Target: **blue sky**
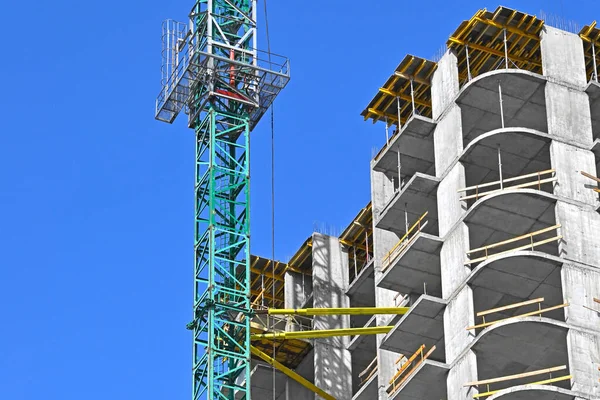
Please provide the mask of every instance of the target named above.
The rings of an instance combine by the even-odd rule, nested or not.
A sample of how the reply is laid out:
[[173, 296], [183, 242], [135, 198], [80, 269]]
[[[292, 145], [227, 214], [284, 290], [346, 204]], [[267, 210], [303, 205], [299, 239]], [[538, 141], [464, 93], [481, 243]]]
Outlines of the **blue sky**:
[[[51, 2], [4, 2], [0, 75], [3, 80], [0, 158], [0, 307], [2, 322], [0, 333], [0, 398], [5, 399], [134, 399], [188, 399], [191, 393], [191, 336], [184, 326], [191, 319], [193, 255], [193, 135], [182, 118], [171, 126], [153, 120], [154, 100], [160, 88], [160, 22], [168, 17], [184, 21], [192, 1], [119, 1], [89, 2], [58, 0]], [[291, 58], [292, 80], [275, 104], [276, 154], [276, 255], [285, 262], [318, 224], [341, 230], [369, 200], [369, 162], [373, 150], [385, 141], [383, 126], [363, 122], [359, 114], [406, 53], [433, 58], [453, 30], [479, 8], [496, 9], [497, 3], [458, 0], [453, 2], [347, 1], [296, 2], [268, 1], [272, 50]], [[267, 118], [252, 132], [252, 253], [270, 256], [270, 132]], [[537, 15], [541, 9], [584, 25], [600, 17], [596, 1], [529, 1], [504, 1], [504, 5]], [[260, 45], [266, 49], [263, 29]]]

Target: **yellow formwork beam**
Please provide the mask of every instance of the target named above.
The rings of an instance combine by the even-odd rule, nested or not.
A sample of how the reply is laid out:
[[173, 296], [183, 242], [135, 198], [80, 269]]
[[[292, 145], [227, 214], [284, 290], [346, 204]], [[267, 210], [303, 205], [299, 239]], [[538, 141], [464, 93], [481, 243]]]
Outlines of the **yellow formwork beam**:
[[335, 398], [326, 392], [319, 388], [309, 381], [294, 371], [288, 368], [263, 352], [257, 348], [251, 345], [250, 347], [251, 353], [255, 355], [274, 367], [306, 388], [310, 390], [320, 396], [324, 399], [329, 400], [336, 400]]
[[301, 315], [312, 316], [335, 315], [381, 315], [385, 314], [402, 315], [406, 314], [410, 308], [408, 307], [352, 307], [348, 308], [317, 308], [295, 309], [275, 309], [271, 308], [267, 310], [256, 310], [256, 314], [281, 315]]
[[394, 326], [382, 326], [380, 327], [354, 328], [347, 328], [324, 330], [293, 331], [291, 332], [280, 332], [257, 334], [251, 334], [250, 340], [267, 339], [310, 339], [343, 336], [350, 336], [370, 334], [384, 334], [389, 332]]

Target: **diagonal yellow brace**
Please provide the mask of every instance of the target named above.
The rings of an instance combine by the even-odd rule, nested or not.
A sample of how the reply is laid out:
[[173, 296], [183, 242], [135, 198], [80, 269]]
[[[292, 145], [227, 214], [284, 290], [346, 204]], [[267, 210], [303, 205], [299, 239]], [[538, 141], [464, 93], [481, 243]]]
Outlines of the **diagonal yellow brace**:
[[263, 352], [257, 348], [251, 345], [250, 348], [251, 353], [257, 356], [280, 371], [300, 384], [323, 398], [327, 400], [336, 400], [335, 398], [316, 386], [312, 383], [292, 370], [288, 368]]
[[389, 332], [394, 326], [382, 326], [380, 327], [354, 328], [347, 328], [324, 330], [295, 331], [289, 332], [281, 332], [257, 334], [252, 334], [250, 340], [264, 339], [309, 339], [330, 337], [343, 336], [349, 336], [371, 334], [384, 334]]
[[349, 308], [317, 308], [295, 309], [278, 309], [256, 310], [256, 314], [283, 315], [301, 315], [312, 316], [335, 315], [381, 315], [386, 314], [403, 315], [407, 313], [410, 307], [351, 307]]

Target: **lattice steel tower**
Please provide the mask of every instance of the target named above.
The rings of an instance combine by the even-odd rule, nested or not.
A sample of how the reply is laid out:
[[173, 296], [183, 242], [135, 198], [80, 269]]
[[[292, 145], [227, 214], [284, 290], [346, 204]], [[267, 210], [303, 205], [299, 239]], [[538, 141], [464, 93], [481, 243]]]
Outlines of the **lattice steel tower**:
[[194, 129], [196, 137], [195, 212], [194, 319], [187, 327], [193, 331], [193, 399], [250, 399], [250, 309], [249, 196], [249, 134], [289, 79], [289, 65], [286, 58], [257, 51], [257, 0], [198, 0], [189, 15], [189, 25], [169, 20], [163, 23], [162, 88], [156, 102], [156, 119], [172, 123], [183, 108], [188, 115], [188, 126]]

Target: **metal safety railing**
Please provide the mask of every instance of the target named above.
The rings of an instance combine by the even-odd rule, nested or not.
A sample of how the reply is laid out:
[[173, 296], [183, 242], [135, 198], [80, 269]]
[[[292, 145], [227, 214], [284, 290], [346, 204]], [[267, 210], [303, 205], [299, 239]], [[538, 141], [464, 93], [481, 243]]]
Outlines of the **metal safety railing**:
[[[481, 317], [483, 322], [477, 325], [467, 327], [466, 329], [469, 330], [484, 328], [495, 324], [501, 322], [520, 317], [535, 316], [542, 316], [543, 313], [567, 307], [570, 303], [564, 303], [559, 305], [546, 308], [542, 308], [543, 297], [538, 298], [517, 303], [480, 312], [476, 314], [477, 317]], [[491, 321], [486, 321], [484, 316], [526, 306], [537, 304], [538, 308], [537, 310], [532, 311], [507, 318]]]
[[465, 383], [463, 387], [477, 387], [485, 385], [486, 391], [472, 396], [476, 399], [490, 396], [502, 390], [510, 388], [510, 387], [492, 390], [490, 387], [491, 384], [516, 380], [519, 380], [530, 377], [548, 374], [550, 378], [538, 381], [525, 383], [528, 385], [545, 385], [553, 383], [572, 379], [572, 375], [567, 375], [556, 377], [552, 377], [553, 372], [568, 370], [566, 365], [559, 366], [512, 375], [496, 378]]
[[359, 386], [363, 386], [366, 383], [376, 374], [378, 370], [377, 357], [375, 357], [365, 369], [361, 372], [360, 372], [358, 376], [360, 380]]
[[436, 348], [436, 346], [432, 346], [426, 353], [424, 353], [426, 347], [423, 343], [410, 358], [406, 359], [403, 355], [395, 361], [396, 365], [405, 360], [401, 365], [389, 382], [389, 386], [387, 391], [390, 396], [394, 394], [400, 387], [416, 370], [433, 352]]
[[[483, 261], [490, 258], [517, 251], [527, 249], [533, 250], [539, 246], [562, 239], [562, 235], [558, 235], [545, 239], [534, 242], [534, 238], [545, 233], [556, 230], [562, 226], [558, 224], [556, 225], [523, 235], [485, 246], [470, 250], [466, 253], [468, 257], [472, 256], [474, 254], [483, 252], [485, 255], [465, 261], [463, 265], [468, 265]], [[496, 253], [490, 253], [490, 251], [509, 244], [529, 239], [529, 244], [522, 245], [503, 251]]]
[[[586, 172], [582, 171], [580, 171], [581, 175], [582, 175], [598, 183], [600, 183], [600, 179]], [[590, 186], [586, 185], [586, 187], [590, 188], [592, 190], [597, 193], [600, 193], [600, 189], [596, 186]]]
[[428, 215], [428, 211], [426, 211], [407, 231], [402, 237], [392, 248], [386, 255], [383, 259], [383, 267], [382, 271], [384, 271], [390, 266], [392, 262], [396, 260], [399, 255], [412, 243], [417, 236], [426, 226], [428, 221], [423, 222], [423, 219]]
[[[535, 187], [540, 191], [543, 184], [549, 183], [557, 181], [556, 172], [554, 169], [549, 169], [514, 177], [481, 184], [459, 189], [457, 193], [464, 193], [464, 196], [460, 197], [461, 201], [474, 199], [477, 200], [480, 198], [503, 191], [503, 190], [516, 189]], [[480, 190], [496, 186], [499, 188], [485, 191]], [[523, 180], [528, 180], [528, 181], [516, 184], [511, 183], [522, 181]], [[507, 183], [513, 185], [506, 186]], [[537, 178], [532, 180], [529, 178]]]

